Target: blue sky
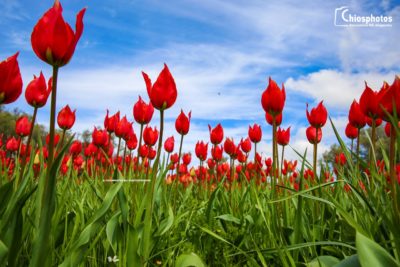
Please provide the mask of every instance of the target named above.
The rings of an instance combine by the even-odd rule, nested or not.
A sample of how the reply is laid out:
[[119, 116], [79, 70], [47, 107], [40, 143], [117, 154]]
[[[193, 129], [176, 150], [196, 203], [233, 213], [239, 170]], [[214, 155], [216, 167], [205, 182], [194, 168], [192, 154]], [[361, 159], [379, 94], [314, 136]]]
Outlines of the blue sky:
[[[338, 129], [342, 132], [347, 122], [347, 112], [353, 99], [357, 99], [364, 88], [364, 79], [377, 91], [384, 80], [392, 83], [395, 74], [399, 74], [400, 52], [397, 45], [400, 35], [400, 4], [392, 1], [302, 1], [300, 6], [297, 1], [228, 1], [214, 0], [192, 1], [141, 1], [131, 0], [97, 1], [71, 0], [61, 2], [64, 9], [64, 18], [74, 27], [76, 14], [82, 7], [88, 7], [84, 19], [84, 32], [71, 62], [60, 70], [57, 110], [68, 104], [77, 111], [77, 121], [72, 131], [78, 132], [102, 124], [107, 107], [113, 113], [119, 110], [133, 120], [132, 107], [140, 95], [148, 100], [141, 72], [146, 71], [154, 81], [165, 61], [168, 65], [178, 86], [178, 98], [173, 108], [166, 112], [167, 124], [167, 135], [173, 135], [178, 140], [173, 124], [181, 108], [186, 112], [192, 110], [192, 119], [191, 131], [186, 138], [185, 149], [193, 151], [196, 140], [208, 140], [208, 122], [213, 126], [221, 121], [226, 131], [226, 136], [234, 137], [236, 143], [247, 134], [248, 124], [258, 123], [262, 125], [264, 136], [262, 150], [265, 156], [270, 154], [271, 127], [266, 124], [260, 99], [270, 76], [279, 84], [284, 83], [287, 90], [283, 127], [292, 126], [291, 145], [302, 152], [308, 145], [305, 136], [306, 121], [305, 108], [307, 102], [312, 106], [323, 100]], [[2, 60], [20, 50], [19, 60], [25, 87], [33, 76], [43, 70], [47, 79], [51, 72], [50, 67], [38, 59], [32, 51], [30, 43], [30, 34], [38, 19], [52, 5], [53, 1], [3, 0], [0, 4], [0, 56]], [[350, 12], [362, 15], [389, 15], [393, 17], [392, 27], [334, 27], [334, 10], [342, 6], [348, 6]], [[324, 129], [324, 135], [320, 151], [326, 150], [335, 140], [331, 128], [328, 124]], [[8, 108], [17, 107], [27, 112], [32, 112], [22, 97]], [[49, 104], [38, 113], [39, 123], [47, 124]], [[156, 116], [151, 124], [159, 125]], [[287, 156], [295, 157], [294, 153], [289, 151]]]

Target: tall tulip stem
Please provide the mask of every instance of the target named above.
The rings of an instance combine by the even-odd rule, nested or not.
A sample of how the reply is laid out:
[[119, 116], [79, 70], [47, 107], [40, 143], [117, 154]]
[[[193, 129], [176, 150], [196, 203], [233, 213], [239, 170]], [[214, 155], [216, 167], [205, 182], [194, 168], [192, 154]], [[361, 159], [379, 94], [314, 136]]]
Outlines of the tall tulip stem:
[[277, 161], [276, 144], [277, 140], [276, 139], [277, 126], [276, 125], [276, 120], [274, 117], [273, 122], [273, 140], [272, 144], [273, 148], [273, 159], [271, 180], [272, 190], [275, 190], [275, 178], [277, 166]]
[[178, 162], [176, 170], [177, 177], [178, 179], [180, 175], [179, 174], [180, 163], [182, 150], [183, 142], [184, 135], [181, 135], [179, 150], [178, 155]]
[[319, 128], [316, 128], [316, 140], [314, 140], [313, 151], [313, 167], [314, 177], [317, 177], [317, 154], [318, 138], [318, 134]]
[[143, 131], [144, 124], [140, 124], [140, 131], [139, 142], [137, 150], [136, 165], [136, 172], [139, 174], [138, 170], [139, 166], [139, 162], [140, 158], [139, 154], [142, 143]]
[[157, 155], [153, 166], [153, 170], [151, 178], [151, 184], [148, 188], [147, 195], [146, 211], [145, 213], [143, 239], [143, 264], [146, 265], [146, 261], [149, 259], [150, 249], [150, 244], [152, 225], [152, 215], [154, 200], [154, 193], [157, 176], [158, 167], [159, 163], [162, 145], [163, 138], [164, 124], [164, 111], [162, 108], [160, 111], [160, 133], [158, 143]]

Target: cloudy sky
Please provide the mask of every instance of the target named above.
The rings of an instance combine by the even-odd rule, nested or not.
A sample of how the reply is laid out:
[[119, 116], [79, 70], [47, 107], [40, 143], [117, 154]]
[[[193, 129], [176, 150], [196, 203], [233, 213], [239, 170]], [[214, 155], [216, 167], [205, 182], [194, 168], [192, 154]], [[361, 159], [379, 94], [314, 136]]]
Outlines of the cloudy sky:
[[[400, 35], [400, 5], [394, 1], [302, 1], [300, 6], [297, 1], [219, 0], [186, 1], [180, 0], [167, 1], [157, 0], [108, 0], [102, 1], [70, 0], [62, 2], [65, 18], [74, 28], [76, 13], [84, 7], [88, 7], [84, 19], [84, 32], [71, 62], [60, 70], [57, 110], [68, 104], [77, 111], [77, 121], [72, 131], [79, 132], [102, 124], [107, 108], [112, 114], [119, 110], [133, 121], [132, 108], [139, 95], [148, 100], [141, 72], [146, 71], [154, 81], [164, 64], [168, 64], [177, 84], [178, 97], [174, 106], [166, 112], [167, 124], [167, 135], [174, 135], [178, 141], [173, 124], [181, 109], [193, 112], [191, 130], [186, 138], [184, 150], [193, 151], [196, 140], [208, 140], [208, 124], [214, 126], [221, 121], [227, 135], [234, 138], [236, 142], [246, 136], [250, 124], [259, 123], [263, 130], [263, 156], [270, 156], [271, 128], [265, 121], [260, 99], [270, 76], [279, 84], [284, 83], [287, 90], [287, 96], [282, 127], [292, 126], [291, 146], [302, 152], [307, 146], [304, 130], [308, 125], [305, 115], [306, 102], [312, 107], [323, 99], [336, 126], [342, 134], [347, 121], [347, 112], [353, 99], [358, 99], [366, 81], [373, 89], [378, 90], [384, 81], [393, 82], [395, 74], [400, 74], [400, 51], [398, 47]], [[45, 11], [52, 5], [52, 1], [2, 0], [0, 4], [0, 61], [20, 50], [19, 60], [25, 86], [42, 70], [47, 78], [51, 73], [51, 68], [36, 57], [31, 48], [30, 37], [33, 27]], [[339, 27], [334, 25], [335, 9], [347, 5], [348, 13], [363, 16], [392, 16], [392, 27]], [[323, 130], [323, 140], [320, 153], [336, 141], [331, 126], [327, 125]], [[32, 111], [22, 96], [17, 102], [8, 106], [9, 110], [16, 107], [28, 112]], [[38, 113], [39, 123], [48, 124], [49, 104]], [[158, 125], [157, 115], [151, 124]], [[293, 152], [289, 150], [289, 157], [296, 157]]]

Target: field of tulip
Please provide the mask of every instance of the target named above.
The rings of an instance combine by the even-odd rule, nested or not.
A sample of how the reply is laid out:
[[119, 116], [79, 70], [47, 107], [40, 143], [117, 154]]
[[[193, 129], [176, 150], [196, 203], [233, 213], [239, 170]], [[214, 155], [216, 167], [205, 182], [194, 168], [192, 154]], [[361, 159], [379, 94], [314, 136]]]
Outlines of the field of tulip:
[[[193, 165], [191, 151], [182, 151], [182, 144], [190, 129], [191, 113], [180, 112], [175, 123], [178, 140], [164, 136], [164, 115], [175, 102], [179, 94], [174, 79], [166, 63], [154, 83], [146, 73], [142, 72], [149, 100], [147, 104], [140, 96], [134, 106], [132, 115], [105, 114], [104, 128], [93, 128], [91, 142], [87, 143], [69, 134], [75, 122], [75, 113], [68, 105], [56, 112], [58, 72], [70, 61], [83, 30], [84, 9], [77, 14], [75, 31], [63, 20], [61, 4], [57, 1], [39, 20], [32, 31], [31, 40], [33, 52], [53, 69], [53, 76], [47, 80], [41, 72], [25, 88], [25, 99], [33, 109], [33, 117], [22, 116], [16, 121], [15, 136], [0, 136], [0, 266], [272, 266], [400, 266], [400, 167], [397, 163], [399, 158], [400, 138], [398, 118], [400, 114], [400, 78], [396, 76], [392, 85], [385, 82], [379, 91], [374, 91], [366, 84], [360, 99], [351, 104], [345, 134], [352, 146], [336, 130], [322, 101], [315, 107], [306, 109], [305, 114], [310, 124], [304, 136], [313, 146], [313, 151], [296, 151], [299, 160], [286, 160], [284, 152], [290, 141], [290, 129], [280, 129], [286, 98], [285, 85], [279, 86], [271, 77], [265, 90], [260, 92], [261, 105], [272, 134], [271, 158], [263, 158], [257, 151], [263, 144], [260, 124], [249, 125], [248, 135], [239, 140], [224, 137], [224, 127], [220, 124], [209, 128], [210, 139], [197, 142], [193, 152], [200, 162]], [[0, 105], [6, 105], [17, 100], [22, 93], [23, 85], [16, 53], [0, 63]], [[333, 164], [318, 163], [318, 148], [325, 124], [332, 124], [340, 149]], [[38, 109], [44, 106], [50, 96], [49, 130], [45, 143], [33, 141], [32, 134]], [[360, 157], [360, 134], [366, 125], [370, 127], [368, 158]], [[376, 132], [384, 120], [385, 131], [390, 141], [389, 147], [381, 147]], [[153, 122], [154, 111], [159, 112], [159, 122]], [[136, 134], [133, 127], [134, 121], [141, 130]], [[307, 153], [313, 155], [313, 162], [307, 162]], [[150, 122], [159, 123], [159, 127], [149, 127]], [[383, 158], [377, 158], [376, 153], [380, 148]]]

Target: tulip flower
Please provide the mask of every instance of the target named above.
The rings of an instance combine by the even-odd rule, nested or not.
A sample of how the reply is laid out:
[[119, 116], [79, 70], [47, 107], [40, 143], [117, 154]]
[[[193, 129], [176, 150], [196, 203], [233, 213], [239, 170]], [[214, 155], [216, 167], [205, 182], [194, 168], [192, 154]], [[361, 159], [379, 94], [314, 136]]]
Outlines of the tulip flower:
[[144, 124], [148, 124], [151, 120], [154, 112], [154, 108], [150, 101], [149, 105], [145, 103], [139, 95], [139, 99], [135, 104], [133, 108], [133, 115], [136, 122], [142, 125]]
[[72, 155], [75, 156], [76, 156], [81, 153], [82, 149], [82, 144], [79, 140], [75, 140], [71, 145], [69, 150]]
[[16, 122], [15, 131], [18, 136], [23, 137], [28, 136], [31, 130], [31, 124], [26, 116], [21, 116], [23, 117], [18, 118]]
[[311, 109], [311, 112], [308, 111], [308, 103], [307, 106], [306, 113], [308, 121], [309, 121], [310, 125], [316, 128], [320, 128], [324, 126], [327, 120], [327, 111], [324, 105], [322, 100], [317, 106]]
[[93, 132], [92, 135], [92, 142], [95, 146], [100, 147], [105, 147], [108, 145], [109, 141], [109, 136], [106, 130], [99, 130], [95, 127]]
[[84, 152], [85, 157], [88, 157], [86, 158], [93, 156], [98, 152], [98, 148], [92, 143], [90, 143], [85, 147]]
[[132, 123], [130, 123], [127, 119], [125, 115], [121, 120], [119, 120], [115, 128], [115, 135], [119, 138], [124, 138], [128, 136], [132, 127]]
[[115, 132], [116, 129], [118, 124], [120, 121], [120, 113], [119, 111], [110, 117], [109, 116], [109, 111], [107, 108], [107, 113], [104, 122], [104, 127], [110, 134], [114, 132]]
[[[54, 142], [53, 140], [55, 146], [57, 146], [58, 143], [60, 139], [60, 135], [59, 134], [55, 134], [54, 138]], [[46, 144], [49, 145], [50, 141], [50, 136], [51, 135], [47, 134], [45, 140]]]
[[[399, 117], [400, 119], [400, 77], [396, 76], [394, 81], [393, 84], [388, 87], [384, 86], [378, 94], [378, 97], [380, 109], [378, 109], [378, 112], [381, 118], [386, 121], [390, 121], [390, 119], [388, 115], [387, 117], [387, 113], [391, 115], [396, 115], [398, 119]], [[395, 109], [396, 110], [396, 114], [394, 114]]]
[[347, 138], [352, 139], [356, 139], [358, 136], [359, 129], [353, 126], [352, 124], [348, 123], [345, 129], [345, 134]]
[[186, 135], [189, 131], [190, 126], [191, 112], [188, 113], [188, 116], [186, 116], [183, 112], [183, 110], [181, 110], [181, 112], [179, 116], [177, 118], [175, 122], [175, 127], [177, 132], [181, 135]]
[[164, 148], [167, 153], [172, 153], [174, 149], [174, 136], [170, 136], [172, 137], [167, 138], [164, 143]]
[[284, 106], [286, 98], [285, 89], [282, 83], [282, 91], [279, 87], [276, 82], [269, 77], [269, 83], [266, 89], [263, 93], [262, 95], [261, 102], [263, 108], [266, 113], [270, 114], [274, 118], [278, 115], [282, 113]]
[[242, 138], [239, 144], [240, 146], [240, 147], [245, 154], [246, 152], [246, 154], [250, 152], [251, 148], [251, 143], [250, 138], [247, 137], [247, 138], [243, 140]]
[[52, 78], [49, 79], [48, 84], [49, 85], [46, 85], [46, 81], [44, 77], [42, 71], [39, 76], [37, 78], [34, 74], [34, 78], [28, 85], [25, 92], [25, 97], [28, 104], [35, 108], [39, 108], [44, 106], [46, 104], [49, 94], [50, 96], [52, 85]]
[[9, 138], [6, 142], [6, 150], [10, 152], [14, 152], [18, 151], [20, 143], [20, 141], [19, 141], [14, 137]]
[[69, 106], [69, 104], [59, 111], [61, 112], [58, 113], [57, 120], [58, 126], [65, 131], [71, 129], [75, 122], [75, 118], [76, 118], [75, 114], [76, 110], [72, 111]]
[[160, 73], [155, 83], [152, 85], [150, 78], [146, 73], [142, 72], [145, 81], [148, 94], [151, 102], [154, 107], [159, 110], [164, 110], [169, 108], [175, 103], [177, 96], [177, 91], [174, 79], [169, 70], [167, 65], [164, 63], [164, 68]]
[[132, 151], [132, 150], [136, 149], [136, 148], [138, 144], [138, 142], [136, 134], [133, 132], [132, 131], [129, 135], [127, 141], [126, 139], [126, 144], [128, 148], [128, 149]]
[[31, 42], [33, 50], [38, 57], [45, 62], [53, 66], [61, 67], [68, 63], [73, 55], [74, 51], [83, 31], [83, 18], [86, 8], [82, 9], [77, 15], [76, 24], [76, 31], [74, 33], [70, 25], [65, 22], [62, 13], [62, 7], [59, 1], [56, 0], [52, 8], [49, 9], [39, 20], [35, 26], [31, 35]]
[[375, 119], [379, 117], [379, 100], [378, 93], [377, 91], [373, 91], [367, 84], [367, 82], [365, 82], [365, 88], [359, 100], [360, 108], [364, 115], [370, 118]]
[[279, 127], [277, 131], [277, 140], [278, 144], [282, 146], [286, 146], [289, 142], [290, 138], [290, 127], [285, 130]]
[[260, 125], [256, 124], [252, 125], [254, 126], [249, 126], [248, 135], [251, 141], [252, 142], [256, 144], [257, 143], [261, 141], [262, 135], [262, 131]]
[[139, 155], [143, 158], [148, 157], [149, 151], [149, 147], [147, 145], [143, 145], [139, 147]]
[[8, 104], [16, 101], [22, 92], [22, 88], [23, 84], [17, 59], [19, 53], [17, 53], [3, 61], [0, 62], [0, 104]]
[[203, 141], [198, 141], [196, 144], [195, 149], [195, 153], [196, 155], [202, 163], [207, 157], [208, 147], [208, 143], [204, 143]]
[[221, 161], [222, 160], [223, 152], [223, 147], [218, 145], [216, 145], [212, 147], [211, 152], [212, 158], [217, 162]]
[[214, 128], [213, 130], [209, 124], [208, 126], [210, 134], [210, 140], [211, 142], [214, 146], [220, 144], [222, 141], [224, 137], [224, 132], [222, 127], [220, 123]]
[[353, 102], [350, 108], [348, 117], [349, 121], [350, 124], [356, 128], [360, 129], [364, 127], [366, 124], [366, 120], [365, 116], [356, 100], [353, 100]]
[[318, 129], [312, 126], [309, 126], [306, 130], [306, 134], [308, 141], [312, 144], [317, 144], [321, 141], [322, 137], [322, 129]]
[[146, 126], [143, 133], [143, 138], [146, 145], [150, 146], [154, 146], [156, 143], [158, 138], [158, 134], [159, 134], [157, 129], [155, 128], [157, 127], [151, 128], [153, 127]]
[[183, 164], [187, 166], [188, 165], [191, 163], [191, 153], [185, 153], [184, 155], [183, 153], [182, 160]]

